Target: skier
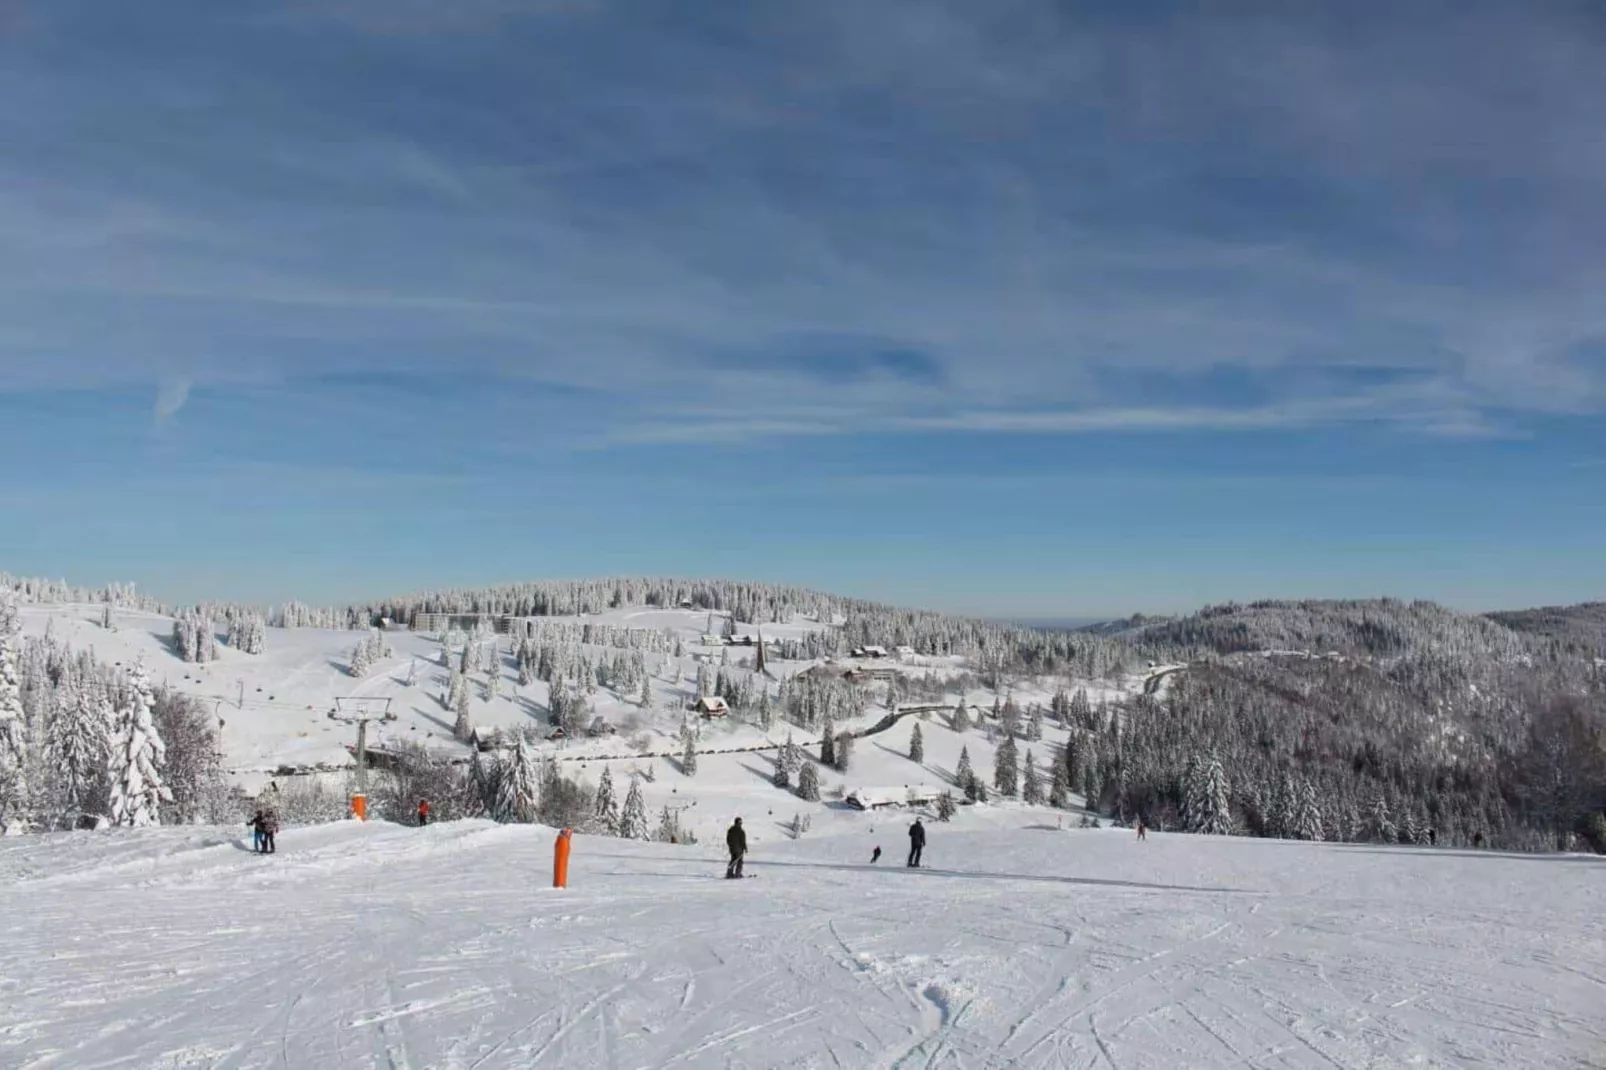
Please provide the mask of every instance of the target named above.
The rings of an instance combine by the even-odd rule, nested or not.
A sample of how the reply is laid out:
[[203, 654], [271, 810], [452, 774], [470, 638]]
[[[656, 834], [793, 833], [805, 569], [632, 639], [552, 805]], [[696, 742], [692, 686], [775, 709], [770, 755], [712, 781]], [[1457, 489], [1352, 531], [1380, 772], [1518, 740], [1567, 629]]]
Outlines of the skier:
[[263, 810], [259, 808], [255, 813], [251, 821], [246, 824], [252, 829], [253, 841], [253, 850], [258, 853], [262, 853], [264, 846], [264, 830], [266, 822]]
[[259, 825], [263, 853], [275, 853], [275, 835], [278, 830], [278, 820], [276, 812], [269, 806], [260, 812]]
[[873, 864], [878, 862], [882, 852], [882, 848], [878, 845], [873, 849], [872, 860]]
[[726, 877], [731, 879], [743, 877], [743, 862], [747, 848], [747, 841], [741, 818], [737, 817], [727, 833], [727, 844], [730, 854]]
[[909, 868], [919, 868], [923, 849], [926, 843], [926, 834], [924, 826], [920, 818], [915, 821], [909, 828], [909, 834], [911, 843], [910, 852], [907, 864]]
[[1146, 825], [1142, 818], [1139, 818], [1136, 825], [1137, 839], [1141, 841], [1146, 840]]
[[1436, 846], [1436, 842], [1437, 836], [1436, 829], [1430, 828], [1428, 831], [1428, 835], [1430, 846]]
[[1475, 848], [1482, 848], [1484, 837], [1482, 832], [1479, 831], [1474, 834], [1473, 843]]
[[422, 827], [427, 825], [429, 816], [429, 805], [426, 799], [421, 798], [418, 805], [417, 813], [418, 825]]

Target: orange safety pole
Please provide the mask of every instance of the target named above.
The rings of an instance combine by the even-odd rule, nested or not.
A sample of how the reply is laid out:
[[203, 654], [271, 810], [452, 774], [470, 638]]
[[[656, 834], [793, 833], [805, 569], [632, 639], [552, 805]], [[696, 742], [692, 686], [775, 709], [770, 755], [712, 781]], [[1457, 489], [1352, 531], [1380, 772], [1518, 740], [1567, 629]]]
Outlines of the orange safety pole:
[[361, 793], [356, 793], [351, 796], [351, 811], [354, 818], [360, 821], [366, 821], [366, 796]]
[[554, 880], [553, 887], [558, 888], [566, 888], [571, 841], [571, 829], [565, 828], [560, 831], [554, 845]]

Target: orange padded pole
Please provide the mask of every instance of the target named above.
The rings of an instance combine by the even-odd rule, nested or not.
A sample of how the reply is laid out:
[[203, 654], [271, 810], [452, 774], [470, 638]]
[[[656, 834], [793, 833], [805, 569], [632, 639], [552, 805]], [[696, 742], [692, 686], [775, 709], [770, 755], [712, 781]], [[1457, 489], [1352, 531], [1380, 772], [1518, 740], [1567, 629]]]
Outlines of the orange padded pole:
[[561, 830], [555, 842], [554, 849], [554, 880], [553, 887], [558, 888], [566, 888], [571, 841], [571, 830], [566, 828]]

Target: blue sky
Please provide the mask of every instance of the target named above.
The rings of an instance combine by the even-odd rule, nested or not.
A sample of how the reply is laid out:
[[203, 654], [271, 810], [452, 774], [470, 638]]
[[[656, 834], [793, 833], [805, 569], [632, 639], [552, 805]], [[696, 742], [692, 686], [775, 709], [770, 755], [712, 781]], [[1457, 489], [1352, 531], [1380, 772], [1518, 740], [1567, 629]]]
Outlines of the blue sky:
[[774, 579], [937, 608], [1040, 617], [1168, 611], [1235, 597], [1405, 595], [1485, 608], [1606, 598], [1606, 15], [1596, 3], [1229, 5], [924, 4], [407, 0], [111, 5], [53, 0], [7, 4], [0, 25], [0, 569], [93, 582], [128, 578], [163, 596], [330, 601], [441, 585], [624, 572]]

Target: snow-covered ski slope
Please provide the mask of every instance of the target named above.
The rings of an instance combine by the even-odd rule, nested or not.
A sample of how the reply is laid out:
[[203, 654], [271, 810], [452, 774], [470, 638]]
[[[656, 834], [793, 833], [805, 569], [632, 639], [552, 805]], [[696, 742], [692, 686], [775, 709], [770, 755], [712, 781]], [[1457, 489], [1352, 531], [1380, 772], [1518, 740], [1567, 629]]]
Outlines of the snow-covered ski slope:
[[726, 882], [717, 850], [576, 837], [569, 890], [550, 889], [552, 830], [469, 822], [419, 829], [346, 823], [285, 831], [275, 857], [252, 855], [232, 830], [175, 829], [19, 837], [0, 842], [0, 1064], [7, 1067], [594, 1068], [1190, 1067], [1598, 1067], [1606, 1065], [1606, 866], [1598, 859], [1178, 836], [1024, 828], [965, 831], [933, 824], [926, 871], [904, 869], [902, 821], [889, 820], [878, 839], [888, 853], [871, 867], [868, 836], [822, 836], [765, 844], [749, 861], [757, 880]]

